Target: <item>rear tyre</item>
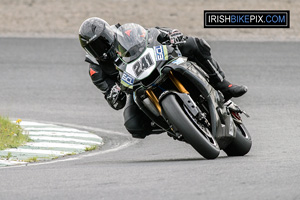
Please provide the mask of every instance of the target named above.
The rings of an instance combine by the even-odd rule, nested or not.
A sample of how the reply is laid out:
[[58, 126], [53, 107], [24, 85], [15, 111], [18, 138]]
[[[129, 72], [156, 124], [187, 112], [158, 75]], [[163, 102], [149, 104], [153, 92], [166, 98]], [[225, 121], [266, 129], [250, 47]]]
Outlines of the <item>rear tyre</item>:
[[233, 141], [233, 142], [229, 144], [229, 146], [224, 149], [225, 153], [229, 156], [243, 156], [247, 154], [250, 150], [252, 145], [252, 142], [251, 137], [248, 131], [244, 125], [245, 124], [236, 124], [237, 128], [236, 137]]
[[162, 106], [162, 110], [163, 114], [167, 119], [173, 126], [183, 137], [192, 147], [206, 159], [213, 159], [217, 158], [220, 152], [219, 146], [216, 141], [212, 136], [210, 132], [207, 128], [196, 125], [190, 115], [184, 111], [184, 109], [178, 102], [175, 95], [170, 94], [162, 100], [161, 104]]

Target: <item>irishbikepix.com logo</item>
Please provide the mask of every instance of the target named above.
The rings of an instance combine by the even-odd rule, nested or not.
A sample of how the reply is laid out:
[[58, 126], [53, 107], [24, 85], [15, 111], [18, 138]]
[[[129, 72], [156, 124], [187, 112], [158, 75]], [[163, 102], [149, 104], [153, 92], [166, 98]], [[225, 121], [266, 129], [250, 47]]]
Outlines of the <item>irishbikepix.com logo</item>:
[[247, 10], [234, 10], [230, 11], [218, 10], [204, 10], [204, 28], [290, 28], [290, 10], [270, 10], [266, 11], [260, 10], [253, 11]]

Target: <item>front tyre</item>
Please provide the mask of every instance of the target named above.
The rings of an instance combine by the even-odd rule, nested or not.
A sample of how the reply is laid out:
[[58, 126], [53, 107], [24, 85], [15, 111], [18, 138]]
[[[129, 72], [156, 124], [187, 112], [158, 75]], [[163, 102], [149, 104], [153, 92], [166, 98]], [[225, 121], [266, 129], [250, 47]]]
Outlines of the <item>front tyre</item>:
[[206, 159], [213, 159], [217, 158], [220, 152], [219, 146], [207, 128], [200, 128], [199, 124], [198, 127], [189, 114], [185, 112], [181, 105], [177, 102], [176, 96], [171, 94], [164, 98], [161, 103], [162, 107], [162, 112], [165, 117], [173, 126], [182, 135], [186, 142], [187, 142], [199, 153]]
[[227, 155], [230, 156], [243, 156], [247, 154], [250, 150], [252, 145], [252, 142], [251, 137], [248, 131], [244, 125], [245, 124], [236, 124], [237, 128], [236, 137], [224, 150]]

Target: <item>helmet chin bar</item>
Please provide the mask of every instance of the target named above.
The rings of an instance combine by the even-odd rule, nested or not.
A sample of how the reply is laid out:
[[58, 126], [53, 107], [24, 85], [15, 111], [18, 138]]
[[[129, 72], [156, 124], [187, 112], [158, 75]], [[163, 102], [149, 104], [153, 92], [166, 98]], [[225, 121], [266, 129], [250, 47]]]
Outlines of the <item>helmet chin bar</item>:
[[101, 57], [98, 59], [102, 60], [105, 60], [114, 59], [116, 55], [117, 54], [115, 50], [114, 45], [112, 45], [109, 50], [105, 53], [103, 53]]

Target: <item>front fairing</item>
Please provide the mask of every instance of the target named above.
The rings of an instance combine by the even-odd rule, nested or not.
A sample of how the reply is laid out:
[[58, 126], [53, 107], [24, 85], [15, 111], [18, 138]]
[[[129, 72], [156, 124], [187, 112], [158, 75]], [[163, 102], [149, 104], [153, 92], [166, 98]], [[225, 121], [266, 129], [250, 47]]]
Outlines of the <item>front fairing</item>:
[[128, 89], [133, 89], [133, 86], [146, 77], [151, 74], [151, 72], [155, 69], [156, 65], [156, 62], [154, 52], [152, 48], [147, 48], [144, 52], [139, 58], [132, 62], [127, 64], [128, 63], [122, 63], [118, 69], [120, 70], [121, 84], [125, 87], [130, 88]]
[[156, 71], [158, 67], [162, 66], [167, 62], [169, 62], [169, 56], [167, 48], [165, 45], [158, 45], [160, 46], [155, 46], [152, 48], [148, 48], [135, 60], [129, 63], [123, 62], [125, 61], [121, 62], [117, 65], [117, 69], [120, 71], [121, 83], [124, 87], [131, 89], [133, 89], [134, 86], [139, 84], [139, 82], [145, 79], [149, 76], [150, 76], [155, 69]]

